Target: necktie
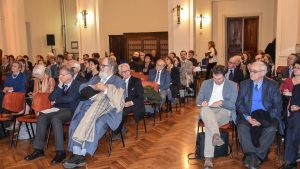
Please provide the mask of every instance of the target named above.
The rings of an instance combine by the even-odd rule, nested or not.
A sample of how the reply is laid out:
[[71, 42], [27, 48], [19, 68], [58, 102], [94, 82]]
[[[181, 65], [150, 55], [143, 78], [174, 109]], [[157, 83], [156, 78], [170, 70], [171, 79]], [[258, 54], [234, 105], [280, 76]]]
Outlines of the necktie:
[[289, 68], [289, 77], [291, 78], [293, 74], [293, 69], [291, 68]]
[[125, 98], [129, 97], [128, 96], [128, 81], [125, 80], [126, 85], [125, 94]]
[[234, 70], [230, 69], [229, 78], [229, 80], [233, 80], [233, 71]]
[[158, 71], [156, 75], [155, 82], [158, 83], [160, 74], [160, 71]]
[[63, 91], [66, 96], [68, 89], [68, 85], [64, 84], [63, 87]]
[[255, 86], [255, 90], [258, 91], [259, 89], [257, 83]]

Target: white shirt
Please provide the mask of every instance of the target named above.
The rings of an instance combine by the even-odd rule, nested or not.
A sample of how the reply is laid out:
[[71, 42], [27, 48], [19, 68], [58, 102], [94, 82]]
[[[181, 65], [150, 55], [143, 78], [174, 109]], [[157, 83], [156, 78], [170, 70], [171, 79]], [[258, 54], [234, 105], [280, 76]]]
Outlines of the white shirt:
[[214, 102], [222, 100], [224, 100], [223, 97], [223, 91], [224, 81], [222, 84], [218, 85], [214, 82], [212, 94], [208, 103], [208, 106], [211, 106]]

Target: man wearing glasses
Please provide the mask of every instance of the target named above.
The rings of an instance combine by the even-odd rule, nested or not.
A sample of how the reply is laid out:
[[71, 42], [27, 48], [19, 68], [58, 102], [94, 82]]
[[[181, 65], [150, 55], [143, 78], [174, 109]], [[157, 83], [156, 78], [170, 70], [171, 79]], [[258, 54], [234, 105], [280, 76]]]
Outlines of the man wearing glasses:
[[280, 133], [283, 134], [283, 126], [281, 116], [282, 106], [282, 102], [279, 88], [278, 84], [274, 81], [270, 79], [265, 77], [267, 71], [267, 67], [262, 61], [257, 61], [252, 63], [249, 70], [250, 72], [250, 79], [241, 82], [238, 96], [236, 104], [236, 108], [238, 116], [237, 121], [238, 136], [244, 152], [245, 154], [244, 163], [245, 167], [253, 169], [258, 168], [266, 158], [269, 149], [274, 139], [276, 133], [279, 128]]
[[157, 60], [155, 69], [151, 69], [149, 72], [149, 81], [155, 82], [158, 84], [159, 88], [159, 92], [162, 99], [160, 105], [161, 108], [162, 106], [166, 100], [166, 99], [170, 85], [171, 81], [170, 73], [165, 69], [165, 64], [164, 60], [160, 59], [158, 60]]
[[226, 79], [236, 82], [238, 84], [240, 84], [241, 80], [242, 82], [244, 78], [243, 72], [240, 68], [236, 67], [237, 63], [237, 57], [235, 56], [231, 57], [230, 57], [227, 64], [227, 73], [225, 75]]

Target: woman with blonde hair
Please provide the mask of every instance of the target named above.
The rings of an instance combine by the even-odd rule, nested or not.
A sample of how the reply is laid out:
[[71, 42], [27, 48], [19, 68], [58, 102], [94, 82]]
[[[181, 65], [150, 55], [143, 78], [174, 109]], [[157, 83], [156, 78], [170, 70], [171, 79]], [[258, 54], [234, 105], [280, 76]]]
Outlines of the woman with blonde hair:
[[43, 65], [36, 65], [33, 70], [34, 83], [33, 96], [36, 93], [51, 93], [54, 89], [55, 85], [55, 81], [46, 71], [46, 67]]

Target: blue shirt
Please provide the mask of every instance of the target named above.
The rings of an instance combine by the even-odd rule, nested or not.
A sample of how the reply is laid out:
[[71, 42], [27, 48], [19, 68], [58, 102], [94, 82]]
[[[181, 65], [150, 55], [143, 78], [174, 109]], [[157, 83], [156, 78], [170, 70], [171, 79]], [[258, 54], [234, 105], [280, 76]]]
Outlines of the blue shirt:
[[7, 74], [6, 81], [4, 83], [4, 87], [13, 87], [14, 92], [26, 92], [26, 86], [25, 88], [26, 80], [25, 74], [20, 72], [17, 77], [13, 78], [12, 73]]
[[[252, 112], [256, 110], [263, 109], [261, 110], [266, 110], [264, 106], [263, 107], [262, 96], [262, 87], [263, 89], [262, 85], [263, 81], [262, 81], [258, 83], [257, 84], [253, 82], [254, 84], [253, 83], [252, 94], [252, 102], [250, 116]], [[246, 115], [244, 115], [244, 118], [246, 119], [249, 117]], [[258, 90], [255, 88], [256, 86], [257, 85]]]

